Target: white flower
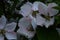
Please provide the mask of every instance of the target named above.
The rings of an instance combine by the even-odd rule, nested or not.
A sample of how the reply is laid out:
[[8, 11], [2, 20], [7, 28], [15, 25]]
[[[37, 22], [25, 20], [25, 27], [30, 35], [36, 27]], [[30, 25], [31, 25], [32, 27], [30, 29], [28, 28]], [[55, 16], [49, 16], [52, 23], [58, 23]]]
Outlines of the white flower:
[[[55, 16], [58, 12], [59, 11], [53, 8], [54, 7], [58, 5], [54, 3], [49, 3], [48, 6], [41, 2], [40, 2], [38, 7], [39, 11], [39, 14], [36, 15], [37, 26], [38, 25], [42, 26], [45, 25], [47, 29], [50, 25], [53, 25], [54, 21], [54, 14]], [[41, 14], [45, 16], [44, 17], [42, 16], [41, 15]], [[52, 18], [52, 16], [53, 16], [53, 17]]]
[[52, 25], [54, 24], [54, 16], [53, 18], [49, 18], [49, 20], [45, 18], [44, 19], [41, 15], [37, 14], [36, 19], [37, 25], [43, 26], [44, 24], [46, 28], [47, 28]]
[[21, 5], [21, 11], [20, 9], [19, 14], [23, 15], [24, 17], [29, 15], [33, 13], [33, 11], [37, 11], [38, 10], [38, 6], [40, 2], [34, 2], [33, 4], [29, 2], [25, 3], [22, 7]]
[[22, 35], [23, 35], [28, 38], [32, 38], [35, 34], [35, 31], [31, 31], [33, 30], [33, 26], [32, 28], [31, 23], [32, 19], [28, 16], [29, 17], [24, 17], [20, 19], [18, 24], [19, 28], [17, 32], [21, 34]]
[[0, 19], [0, 40], [4, 40], [4, 35], [5, 35], [7, 39], [16, 39], [17, 37], [16, 36], [16, 32], [15, 34], [14, 30], [16, 26], [16, 23], [14, 22], [7, 24], [6, 23], [7, 20], [3, 14], [2, 17]]
[[56, 28], [56, 29], [60, 36], [60, 28]]

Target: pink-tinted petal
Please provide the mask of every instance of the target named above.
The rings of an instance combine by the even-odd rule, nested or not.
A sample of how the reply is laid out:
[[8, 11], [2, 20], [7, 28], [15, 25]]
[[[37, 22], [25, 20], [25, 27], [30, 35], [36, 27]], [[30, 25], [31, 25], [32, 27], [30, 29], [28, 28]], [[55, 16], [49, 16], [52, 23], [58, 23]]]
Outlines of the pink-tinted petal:
[[31, 26], [31, 21], [30, 17], [25, 17], [21, 19], [20, 19], [18, 24], [19, 28], [19, 29], [20, 30], [16, 31], [22, 35], [26, 36], [28, 38], [32, 38], [34, 36], [35, 32], [33, 31], [29, 31], [29, 28], [33, 26]]
[[5, 35], [7, 39], [17, 39], [17, 36], [15, 32], [6, 32]]
[[17, 24], [15, 22], [11, 22], [13, 23], [10, 23], [5, 26], [5, 30], [8, 31], [14, 31], [16, 27]]
[[31, 22], [31, 19], [28, 17], [24, 17], [20, 19], [18, 25], [20, 27], [26, 27], [30, 26]]

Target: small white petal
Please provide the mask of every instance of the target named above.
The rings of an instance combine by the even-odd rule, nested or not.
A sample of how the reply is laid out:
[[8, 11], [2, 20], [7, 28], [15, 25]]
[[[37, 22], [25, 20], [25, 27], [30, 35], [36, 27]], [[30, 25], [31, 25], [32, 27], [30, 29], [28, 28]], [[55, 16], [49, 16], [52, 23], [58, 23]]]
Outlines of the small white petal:
[[34, 19], [33, 17], [32, 24], [34, 30], [35, 30], [37, 26], [36, 21], [35, 17]]
[[15, 32], [6, 32], [5, 35], [7, 39], [17, 39], [17, 36]]
[[54, 18], [49, 19], [51, 20], [46, 20], [44, 24], [47, 29], [49, 26], [54, 24]]
[[0, 29], [2, 29], [6, 26], [4, 26], [0, 24]]
[[43, 26], [43, 25], [45, 21], [45, 19], [38, 14], [37, 15], [36, 17], [37, 25]]
[[0, 19], [0, 29], [3, 29], [5, 27], [7, 19], [6, 19], [4, 15], [2, 15], [2, 17]]
[[48, 6], [50, 8], [58, 6], [56, 3], [49, 3]]
[[33, 27], [34, 31], [35, 30], [37, 26], [36, 22], [36, 18], [35, 18], [31, 15], [27, 16], [30, 18], [31, 18], [31, 23]]
[[25, 18], [21, 18], [19, 21], [18, 26], [21, 27], [26, 27], [30, 26], [31, 22], [31, 19], [28, 17], [23, 17]]
[[24, 17], [27, 16], [32, 13], [32, 6], [30, 2], [28, 2], [22, 6], [20, 12], [20, 14], [24, 16]]
[[47, 10], [46, 12], [47, 8], [47, 7], [44, 3], [40, 2], [38, 7], [40, 14], [46, 14]]
[[30, 38], [34, 37], [35, 33], [34, 31], [28, 31], [27, 29], [25, 30], [24, 28], [20, 28], [17, 32], [24, 36], [28, 38]]
[[55, 9], [50, 8], [49, 10], [48, 8], [49, 15], [52, 16], [56, 15], [59, 11]]
[[5, 28], [6, 31], [14, 31], [16, 27], [17, 24], [14, 22], [7, 24]]
[[37, 2], [34, 2], [32, 6], [32, 10], [37, 11], [38, 10], [38, 6], [40, 2], [36, 1]]
[[56, 28], [56, 29], [58, 32], [60, 36], [60, 28]]
[[4, 36], [0, 34], [0, 40], [4, 40]]

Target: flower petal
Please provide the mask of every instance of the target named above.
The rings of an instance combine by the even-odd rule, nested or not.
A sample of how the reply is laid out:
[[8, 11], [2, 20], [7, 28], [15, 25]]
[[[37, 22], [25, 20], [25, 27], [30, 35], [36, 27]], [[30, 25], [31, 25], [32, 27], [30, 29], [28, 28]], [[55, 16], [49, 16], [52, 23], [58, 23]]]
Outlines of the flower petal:
[[0, 34], [0, 40], [4, 40], [4, 36]]
[[7, 19], [6, 19], [4, 15], [2, 15], [0, 19], [0, 29], [3, 29], [5, 27]]
[[28, 2], [22, 6], [20, 12], [21, 15], [26, 16], [27, 16], [32, 13], [32, 4], [29, 2]]
[[35, 18], [34, 20], [33, 18], [32, 23], [33, 29], [35, 30], [37, 26]]
[[55, 9], [51, 9], [53, 8], [49, 9], [48, 9], [50, 17], [51, 16], [52, 16], [56, 15], [59, 11]]
[[43, 26], [43, 25], [45, 21], [45, 19], [38, 14], [37, 15], [36, 17], [37, 25]]
[[49, 3], [48, 6], [50, 8], [58, 6], [56, 3]]
[[17, 36], [15, 32], [6, 32], [5, 35], [7, 38], [8, 39], [17, 39]]
[[29, 15], [29, 18], [31, 18], [31, 23], [33, 27], [34, 31], [35, 30], [37, 26], [36, 22], [36, 18], [35, 18], [31, 15]]
[[46, 12], [47, 8], [47, 7], [44, 3], [40, 2], [38, 7], [40, 14], [46, 14], [47, 10]]
[[31, 22], [31, 19], [28, 17], [24, 17], [20, 19], [18, 25], [20, 27], [26, 27], [30, 26]]
[[36, 1], [37, 2], [34, 2], [32, 6], [32, 10], [37, 11], [38, 10], [38, 6], [40, 2]]
[[30, 31], [23, 29], [25, 28], [20, 28], [17, 32], [24, 36], [28, 38], [32, 38], [35, 34], [35, 32], [34, 31]]
[[47, 29], [50, 25], [53, 25], [54, 21], [54, 17], [49, 20], [46, 20], [44, 24]]
[[6, 31], [14, 31], [16, 27], [17, 24], [14, 22], [7, 24], [5, 28]]

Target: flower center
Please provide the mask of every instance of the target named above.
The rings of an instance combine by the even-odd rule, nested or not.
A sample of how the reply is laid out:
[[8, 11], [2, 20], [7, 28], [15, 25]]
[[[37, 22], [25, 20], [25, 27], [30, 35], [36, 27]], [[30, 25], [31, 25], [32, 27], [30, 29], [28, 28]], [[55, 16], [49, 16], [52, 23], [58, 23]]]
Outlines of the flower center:
[[41, 16], [47, 20], [51, 20], [49, 19], [53, 17], [48, 15], [50, 14], [46, 15], [41, 14]]
[[40, 12], [37, 11], [33, 11], [32, 16], [35, 17], [36, 17], [36, 14]]
[[7, 31], [4, 30], [0, 30], [0, 34], [3, 34]]

